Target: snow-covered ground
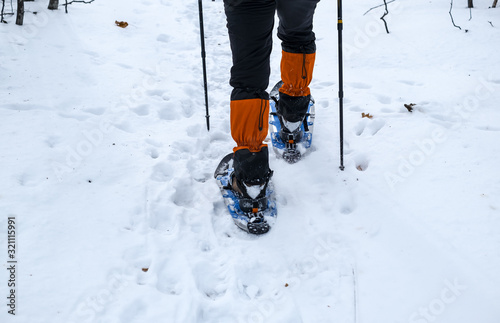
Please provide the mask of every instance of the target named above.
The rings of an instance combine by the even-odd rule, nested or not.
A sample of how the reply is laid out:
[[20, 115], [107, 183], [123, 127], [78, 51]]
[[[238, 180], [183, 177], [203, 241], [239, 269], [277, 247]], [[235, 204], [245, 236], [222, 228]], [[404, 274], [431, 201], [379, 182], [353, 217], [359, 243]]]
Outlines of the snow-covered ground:
[[[344, 3], [345, 141], [345, 171], [339, 171], [336, 1], [321, 0], [315, 18], [318, 51], [312, 86], [317, 111], [313, 154], [293, 166], [271, 156], [279, 211], [277, 225], [267, 234], [256, 238], [239, 230], [229, 217], [212, 175], [219, 160], [234, 147], [229, 132], [229, 71], [231, 60], [222, 1], [204, 1], [211, 131], [206, 131], [197, 1], [142, 0], [138, 1], [111, 0], [69, 5], [69, 12], [46, 10], [47, 1], [26, 2], [25, 26], [16, 26], [12, 15], [0, 27], [0, 258], [3, 268], [0, 273], [1, 322], [208, 322], [321, 323], [325, 322], [402, 323], [411, 322], [500, 323], [500, 173], [497, 160], [500, 156], [500, 8], [488, 9], [493, 0], [476, 0], [471, 19], [465, 1], [455, 1], [453, 15], [461, 30], [452, 26], [449, 14], [450, 2], [397, 0], [389, 4], [388, 35], [380, 18], [384, 7], [365, 12], [383, 1], [358, 0]], [[8, 314], [10, 267], [7, 246], [8, 216], [16, 222], [16, 316]], [[270, 87], [279, 79], [280, 43], [275, 39]], [[129, 22], [125, 29], [115, 26], [115, 20]], [[403, 105], [414, 103], [411, 113]]]

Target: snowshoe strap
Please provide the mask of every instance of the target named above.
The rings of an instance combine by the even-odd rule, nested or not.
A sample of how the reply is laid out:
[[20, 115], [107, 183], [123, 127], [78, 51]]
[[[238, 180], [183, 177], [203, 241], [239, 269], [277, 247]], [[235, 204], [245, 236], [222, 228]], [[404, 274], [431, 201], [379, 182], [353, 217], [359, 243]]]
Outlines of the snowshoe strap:
[[239, 199], [239, 206], [241, 210], [242, 211], [246, 213], [254, 214], [262, 211], [266, 209], [268, 204], [268, 200], [266, 196], [259, 198], [256, 199], [244, 198]]
[[307, 120], [307, 119], [310, 115], [310, 113], [306, 113], [306, 114], [303, 120], [304, 131], [307, 132], [309, 132], [309, 126]]

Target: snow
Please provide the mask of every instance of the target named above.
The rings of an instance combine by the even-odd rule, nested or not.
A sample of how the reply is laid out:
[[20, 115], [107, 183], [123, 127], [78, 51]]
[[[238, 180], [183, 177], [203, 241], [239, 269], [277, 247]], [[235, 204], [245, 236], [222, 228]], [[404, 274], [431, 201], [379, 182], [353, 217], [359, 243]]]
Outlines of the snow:
[[[204, 1], [211, 131], [206, 131], [197, 1], [142, 0], [138, 1], [109, 0], [70, 4], [68, 15], [62, 9], [50, 12], [43, 1], [26, 2], [25, 25], [16, 26], [12, 15], [0, 27], [0, 97], [0, 243], [3, 247], [0, 280], [1, 299], [8, 297], [7, 217], [15, 217], [17, 226], [16, 317], [10, 315], [5, 302], [0, 311], [1, 322], [315, 322], [410, 322], [497, 323], [500, 319], [500, 277], [500, 181], [496, 157], [500, 158], [500, 66], [498, 62], [500, 9], [489, 9], [492, 0], [476, 0], [471, 19], [464, 3], [454, 1], [453, 16], [460, 29], [452, 27], [447, 1], [396, 1], [389, 4], [388, 35], [381, 20], [383, 6], [363, 14], [378, 3], [366, 0], [344, 3], [345, 172], [339, 170], [336, 2], [321, 0], [315, 18], [318, 52], [311, 89], [317, 104], [313, 152], [294, 166], [270, 156], [278, 202], [278, 222], [266, 236], [253, 237], [236, 228], [228, 214], [212, 175], [218, 163], [234, 146], [229, 131], [229, 73], [231, 59], [222, 1]], [[270, 88], [279, 80], [280, 44], [275, 37]], [[115, 26], [115, 20], [129, 22], [125, 29]], [[411, 114], [403, 104], [415, 103]], [[367, 112], [374, 118], [361, 118]]]
[[247, 193], [251, 198], [255, 199], [262, 191], [264, 189], [264, 185], [253, 185], [249, 186], [245, 185]]

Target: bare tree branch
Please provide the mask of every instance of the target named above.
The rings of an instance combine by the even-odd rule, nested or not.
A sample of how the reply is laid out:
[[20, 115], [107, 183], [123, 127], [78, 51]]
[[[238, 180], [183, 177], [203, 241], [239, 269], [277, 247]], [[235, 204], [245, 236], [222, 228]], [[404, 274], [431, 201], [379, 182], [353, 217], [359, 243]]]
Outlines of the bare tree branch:
[[2, 0], [2, 4], [1, 13], [0, 23], [6, 23], [3, 18], [4, 18], [4, 12], [5, 4], [5, 0]]
[[68, 8], [67, 10], [68, 5], [75, 3], [81, 3], [88, 4], [94, 2], [94, 0], [73, 0], [69, 2], [67, 1], [69, 0], [65, 0], [65, 5], [64, 3], [65, 9], [65, 13], [68, 13]]
[[385, 28], [387, 33], [389, 33], [389, 32], [386, 20], [384, 19], [386, 15], [388, 15], [389, 11], [388, 13], [387, 3], [386, 0], [384, 0], [385, 10], [384, 14], [383, 15], [380, 19], [384, 22]]
[[450, 11], [449, 9], [449, 14], [451, 18], [451, 20], [453, 24], [453, 26], [461, 30], [463, 29], [461, 27], [456, 25], [453, 18], [452, 12], [453, 4], [453, 0], [451, 0]]
[[[382, 5], [378, 5], [374, 7], [373, 7], [366, 11], [363, 15], [365, 15], [372, 10], [383, 6], [386, 4], [380, 4]], [[396, 1], [394, 0], [392, 0], [388, 2], [386, 3], [388, 4]]]

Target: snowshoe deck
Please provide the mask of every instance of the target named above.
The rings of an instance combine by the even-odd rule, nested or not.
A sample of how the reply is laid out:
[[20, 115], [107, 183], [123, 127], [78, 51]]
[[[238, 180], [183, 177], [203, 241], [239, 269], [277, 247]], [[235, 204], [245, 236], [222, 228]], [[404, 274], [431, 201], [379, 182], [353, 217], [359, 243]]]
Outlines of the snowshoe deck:
[[224, 157], [215, 171], [214, 175], [225, 203], [233, 220], [238, 227], [249, 233], [257, 235], [267, 233], [275, 222], [277, 215], [277, 211], [274, 190], [272, 182], [269, 182], [266, 192], [267, 202], [267, 208], [256, 213], [242, 211], [239, 202], [243, 200], [236, 192], [231, 189], [231, 182], [233, 170], [233, 154], [231, 153]]

